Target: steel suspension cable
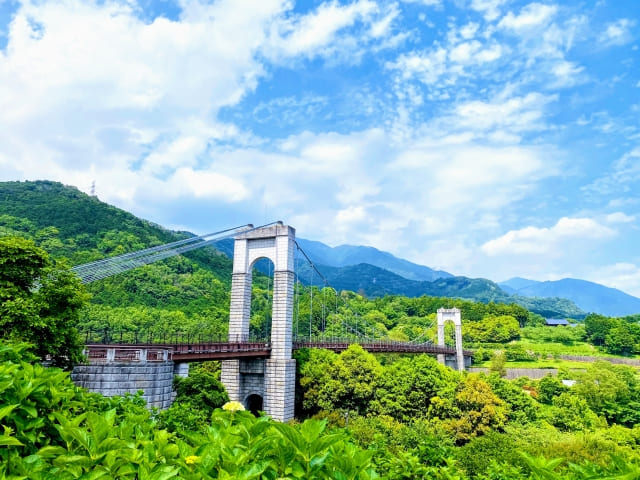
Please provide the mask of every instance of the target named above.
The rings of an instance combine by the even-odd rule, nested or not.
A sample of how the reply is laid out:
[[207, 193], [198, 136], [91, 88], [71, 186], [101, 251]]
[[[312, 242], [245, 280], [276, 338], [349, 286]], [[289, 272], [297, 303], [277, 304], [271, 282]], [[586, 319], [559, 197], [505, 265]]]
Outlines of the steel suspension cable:
[[311, 341], [312, 333], [312, 326], [313, 304], [313, 270], [312, 273], [310, 289], [310, 300], [309, 321], [309, 341]]
[[275, 224], [276, 222], [255, 227], [250, 224], [231, 228], [208, 234], [196, 236], [149, 248], [72, 267], [73, 271], [78, 275], [83, 283], [89, 283], [148, 264], [210, 245], [214, 242], [242, 233], [246, 233]]

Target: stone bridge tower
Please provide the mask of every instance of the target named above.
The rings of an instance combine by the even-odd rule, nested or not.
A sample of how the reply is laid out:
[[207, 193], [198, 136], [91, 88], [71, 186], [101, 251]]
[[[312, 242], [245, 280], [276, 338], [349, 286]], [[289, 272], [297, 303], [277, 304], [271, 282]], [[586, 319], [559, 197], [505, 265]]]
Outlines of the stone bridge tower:
[[[439, 346], [445, 346], [445, 324], [448, 320], [454, 323], [455, 333], [456, 363], [456, 368], [460, 371], [465, 371], [465, 364], [463, 347], [462, 342], [462, 330], [461, 311], [457, 308], [447, 309], [441, 308], [437, 310], [437, 337]], [[440, 363], [445, 364], [445, 354], [438, 354], [437, 357]]]
[[262, 228], [235, 237], [230, 312], [229, 341], [234, 342], [248, 338], [251, 307], [252, 269], [256, 261], [262, 258], [270, 259], [274, 266], [271, 341], [271, 356], [267, 359], [228, 360], [222, 362], [221, 379], [229, 395], [230, 399], [242, 403], [246, 408], [262, 410], [276, 420], [287, 421], [294, 418], [295, 379], [295, 361], [292, 357], [292, 331], [295, 229], [280, 222], [274, 225]]

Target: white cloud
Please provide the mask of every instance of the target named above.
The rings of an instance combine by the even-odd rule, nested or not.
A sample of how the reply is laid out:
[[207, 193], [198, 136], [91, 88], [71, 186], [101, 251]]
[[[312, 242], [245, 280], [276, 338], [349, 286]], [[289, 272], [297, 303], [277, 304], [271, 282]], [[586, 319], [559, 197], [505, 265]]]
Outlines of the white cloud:
[[535, 2], [524, 6], [518, 15], [510, 11], [506, 16], [502, 18], [498, 25], [499, 27], [519, 32], [527, 31], [532, 29], [536, 29], [549, 23], [551, 19], [555, 16], [558, 8], [554, 5], [547, 5]]
[[277, 61], [286, 61], [291, 58], [302, 57], [310, 58], [321, 57], [331, 60], [338, 58], [350, 58], [357, 61], [364, 45], [371, 42], [393, 45], [406, 36], [402, 34], [397, 38], [392, 36], [392, 25], [400, 12], [393, 3], [382, 10], [375, 1], [368, 0], [358, 0], [343, 6], [335, 1], [322, 3], [315, 11], [302, 15], [290, 15], [280, 19], [272, 24], [268, 40], [262, 50], [269, 59]]
[[407, 3], [417, 3], [425, 6], [432, 7], [436, 7], [441, 5], [442, 4], [442, 0], [401, 0]]
[[420, 53], [403, 54], [395, 62], [387, 64], [388, 68], [397, 69], [405, 79], [416, 77], [426, 84], [435, 84], [447, 70], [446, 62], [447, 52], [444, 48], [438, 48], [428, 52]]
[[[358, 21], [370, 39], [388, 40], [398, 11], [392, 4], [380, 10], [374, 2], [363, 0], [345, 5], [325, 3], [307, 15], [294, 15], [286, 10], [292, 6], [284, 0], [245, 1], [227, 0], [211, 4], [195, 1], [183, 2], [179, 21], [159, 17], [149, 23], [139, 19], [134, 3], [68, 1], [25, 3], [18, 10], [8, 32], [8, 48], [0, 53], [0, 180], [47, 178], [77, 185], [86, 190], [95, 178], [101, 198], [147, 216], [138, 198], [149, 189], [145, 196], [166, 195], [225, 198], [227, 202], [244, 202], [250, 194], [245, 188], [246, 171], [210, 158], [218, 142], [252, 143], [264, 141], [239, 132], [235, 126], [214, 121], [221, 107], [233, 106], [253, 89], [265, 74], [262, 55], [275, 52], [281, 56], [311, 56], [341, 47], [342, 32]], [[327, 144], [311, 146], [302, 154], [313, 161], [314, 169], [331, 168], [341, 172], [337, 159], [330, 168], [319, 154], [343, 154], [349, 146]], [[295, 187], [282, 185], [282, 191], [296, 198]]]
[[628, 215], [623, 212], [615, 212], [610, 214], [606, 215], [606, 222], [614, 224], [623, 224], [632, 223], [636, 221], [636, 217], [632, 215]]
[[550, 85], [556, 88], [564, 88], [573, 86], [583, 81], [581, 73], [584, 71], [584, 67], [578, 66], [575, 62], [560, 61], [552, 67], [552, 71], [555, 77], [555, 81], [552, 81]]
[[618, 46], [623, 45], [631, 41], [633, 37], [632, 30], [635, 26], [637, 22], [634, 20], [623, 18], [607, 24], [605, 30], [600, 35], [598, 39], [604, 46]]
[[[191, 2], [180, 22], [159, 17], [149, 24], [141, 21], [127, 4], [70, 1], [32, 4], [26, 3], [18, 10], [10, 27], [7, 49], [0, 57], [0, 142], [4, 156], [15, 162], [22, 178], [50, 178], [88, 186], [87, 177], [99, 179], [105, 199], [120, 198], [132, 189], [149, 184], [151, 178], [133, 174], [123, 189], [117, 185], [133, 170], [153, 176], [182, 165], [191, 165], [209, 141], [233, 135], [233, 130], [210, 120], [221, 106], [232, 105], [255, 86], [256, 78], [262, 74], [262, 67], [253, 57], [264, 41], [266, 25], [283, 9], [279, 0], [257, 3], [250, 16], [245, 15], [246, 6], [239, 2], [220, 2], [213, 5], [201, 5]], [[113, 171], [121, 172], [120, 181], [107, 183]], [[33, 24], [38, 24], [38, 35], [34, 35]]]
[[530, 93], [522, 97], [514, 97], [508, 98], [498, 97], [489, 102], [476, 100], [456, 105], [455, 112], [456, 117], [453, 121], [456, 125], [470, 130], [493, 131], [499, 127], [510, 132], [518, 132], [536, 130], [544, 127], [543, 117], [546, 106], [558, 99], [555, 95], [544, 95], [537, 93]]
[[[549, 90], [576, 86], [590, 78], [587, 62], [583, 67], [568, 53], [580, 43], [586, 20], [552, 4], [533, 3], [502, 16], [513, 2], [505, 0], [422, 0], [423, 5], [448, 10], [425, 22], [428, 9], [417, 19], [403, 18], [405, 4], [367, 0], [324, 1], [311, 7], [287, 0], [248, 0], [184, 1], [179, 19], [141, 20], [136, 2], [42, 1], [21, 6], [9, 29], [7, 48], [0, 51], [0, 179], [50, 178], [87, 189], [95, 178], [100, 198], [168, 226], [179, 225], [202, 231], [221, 225], [280, 218], [295, 226], [301, 235], [326, 241], [370, 244], [425, 263], [464, 274], [493, 272], [497, 255], [557, 247], [557, 254], [579, 242], [591, 245], [613, 237], [617, 228], [634, 228], [635, 212], [640, 153], [632, 147], [595, 186], [620, 195], [619, 205], [607, 207], [610, 214], [592, 219], [564, 217], [555, 226], [522, 228], [521, 206], [533, 192], [548, 200], [542, 181], [580, 168], [563, 160], [572, 154], [561, 147], [566, 125], [558, 122], [559, 98], [571, 99]], [[357, 118], [346, 128], [338, 122], [336, 110], [350, 110], [351, 102], [369, 110], [367, 119]], [[566, 265], [556, 270], [541, 261], [542, 255], [529, 258], [550, 275], [572, 270]], [[597, 124], [597, 118], [581, 110], [573, 116]], [[309, 80], [309, 71], [329, 80], [328, 85]], [[246, 119], [242, 128], [220, 119]], [[394, 57], [391, 48], [410, 45]], [[479, 254], [479, 239], [491, 239]], [[480, 14], [460, 10], [468, 5]]]
[[248, 190], [245, 185], [231, 177], [212, 171], [194, 170], [190, 168], [179, 168], [173, 174], [166, 184], [167, 191], [163, 192], [170, 197], [187, 196], [193, 196], [197, 198], [218, 198], [230, 202], [236, 202], [248, 198]]
[[366, 219], [366, 212], [363, 206], [359, 205], [360, 206], [351, 206], [345, 209], [339, 210], [336, 214], [335, 219], [337, 228], [351, 230], [354, 226], [355, 223], [358, 223]]
[[558, 249], [570, 248], [568, 242], [598, 240], [612, 237], [616, 234], [615, 230], [590, 218], [573, 218], [563, 217], [553, 226], [549, 228], [541, 228], [532, 226], [510, 231], [500, 237], [491, 240], [483, 244], [481, 248], [483, 252], [490, 256], [504, 255], [551, 254]]
[[471, 8], [475, 10], [483, 13], [486, 20], [488, 21], [492, 21], [498, 18], [501, 12], [500, 7], [508, 1], [506, 0], [471, 0]]

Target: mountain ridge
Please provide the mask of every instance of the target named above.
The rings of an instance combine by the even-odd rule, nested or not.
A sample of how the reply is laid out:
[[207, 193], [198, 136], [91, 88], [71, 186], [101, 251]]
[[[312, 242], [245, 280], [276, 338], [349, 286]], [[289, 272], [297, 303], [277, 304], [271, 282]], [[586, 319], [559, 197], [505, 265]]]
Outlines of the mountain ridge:
[[619, 317], [640, 313], [640, 299], [620, 290], [582, 279], [568, 278], [552, 281], [538, 281], [517, 277], [497, 283], [502, 287], [517, 295], [546, 297], [551, 294], [571, 300], [584, 311]]
[[299, 238], [298, 242], [302, 249], [317, 263], [332, 267], [343, 267], [367, 263], [389, 271], [410, 280], [431, 281], [441, 278], [453, 277], [453, 275], [445, 271], [437, 270], [399, 258], [388, 252], [383, 251], [371, 246], [343, 245], [332, 247], [318, 241]]
[[[25, 222], [41, 228], [57, 227], [60, 232], [49, 231], [41, 240], [42, 245], [70, 259], [74, 265], [105, 257], [139, 249], [192, 235], [187, 232], [173, 232], [153, 223], [138, 218], [129, 213], [82, 193], [76, 188], [49, 181], [32, 182], [0, 182], [0, 202], [2, 209], [0, 216], [0, 234], [11, 234], [11, 230], [28, 228], [20, 224]], [[580, 318], [586, 314], [570, 301], [555, 298], [540, 299], [509, 295], [498, 284], [486, 279], [473, 279], [449, 274], [412, 263], [371, 247], [346, 246], [330, 247], [315, 241], [299, 239], [300, 243], [320, 269], [342, 288], [375, 296], [390, 294], [413, 296], [429, 295], [453, 297], [485, 302], [497, 301], [518, 303], [541, 315]], [[193, 253], [192, 257], [204, 265], [218, 265], [223, 260], [213, 255]], [[229, 240], [216, 246], [228, 257], [232, 256], [233, 242]], [[383, 265], [419, 278], [434, 278], [430, 280], [410, 279], [379, 266]], [[312, 278], [304, 279], [305, 272], [301, 271], [299, 276], [309, 283], [319, 283]], [[226, 283], [229, 273], [225, 273], [219, 278]], [[340, 266], [323, 265], [320, 261], [326, 261]], [[364, 259], [379, 265], [357, 262]]]

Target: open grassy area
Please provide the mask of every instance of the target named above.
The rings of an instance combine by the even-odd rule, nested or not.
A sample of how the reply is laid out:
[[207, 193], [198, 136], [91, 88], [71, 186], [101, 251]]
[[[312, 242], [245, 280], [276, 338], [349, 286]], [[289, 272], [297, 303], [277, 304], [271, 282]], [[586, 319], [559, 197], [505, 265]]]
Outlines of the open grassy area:
[[[531, 361], [514, 361], [505, 363], [505, 368], [518, 368], [541, 369], [555, 369], [566, 368], [570, 370], [573, 369], [584, 369], [587, 362], [580, 362], [549, 358], [550, 359]], [[472, 365], [474, 367], [489, 368], [491, 363], [489, 360], [481, 363]]]
[[575, 342], [572, 344], [567, 345], [567, 344], [543, 342], [536, 342], [525, 339], [513, 342], [509, 345], [518, 346], [527, 351], [533, 352], [541, 356], [574, 355], [597, 356], [611, 356], [604, 353], [599, 350], [594, 346], [585, 342]]

